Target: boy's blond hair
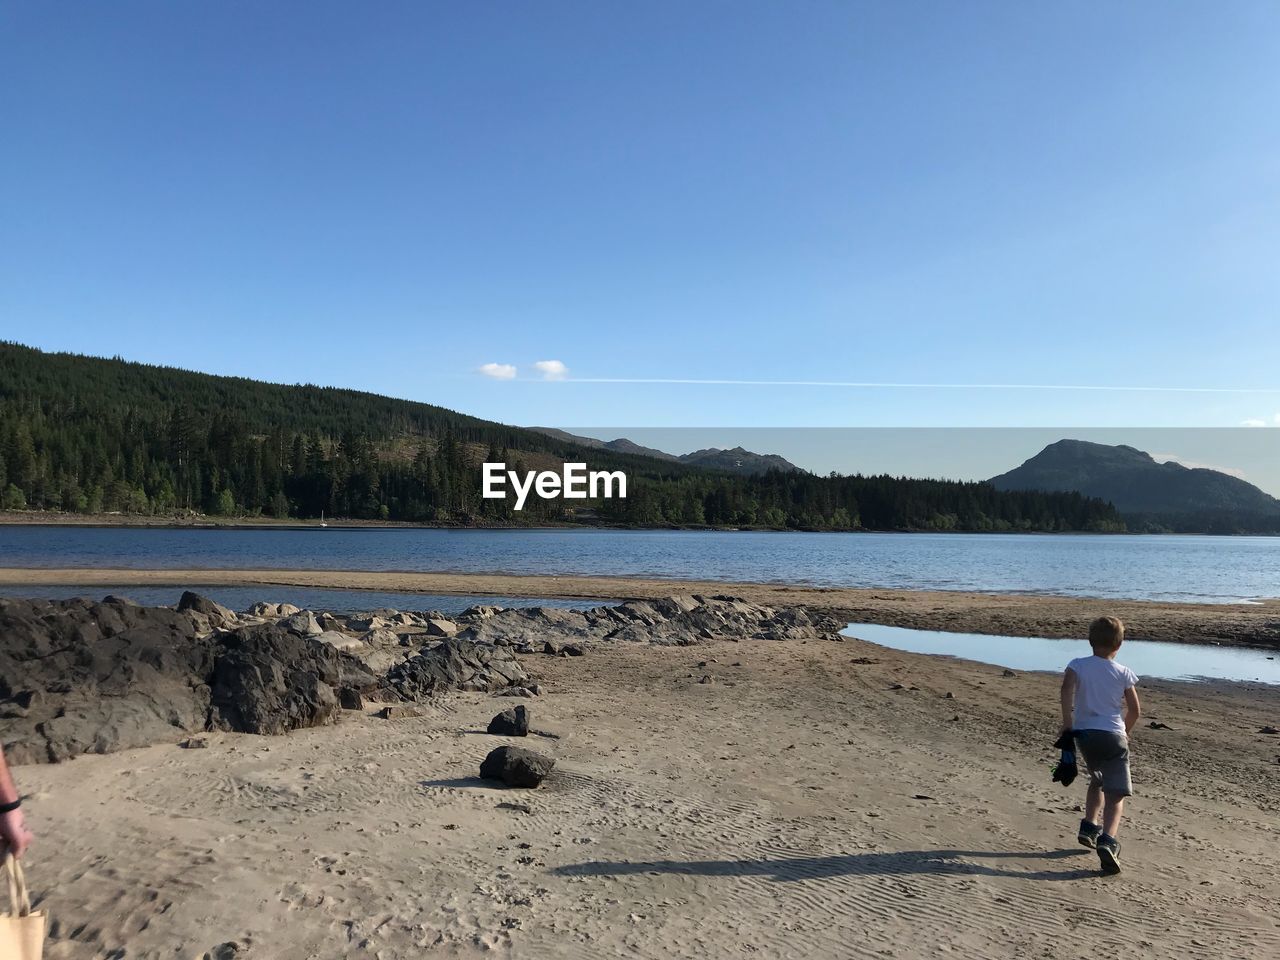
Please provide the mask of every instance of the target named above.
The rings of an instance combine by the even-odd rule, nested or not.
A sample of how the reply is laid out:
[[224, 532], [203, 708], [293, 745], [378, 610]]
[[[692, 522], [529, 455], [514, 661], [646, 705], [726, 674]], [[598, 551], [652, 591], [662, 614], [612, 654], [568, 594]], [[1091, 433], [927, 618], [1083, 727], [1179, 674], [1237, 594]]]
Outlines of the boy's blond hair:
[[1125, 628], [1123, 622], [1118, 618], [1111, 616], [1102, 616], [1091, 623], [1088, 634], [1089, 643], [1094, 650], [1114, 651], [1120, 647], [1124, 638]]

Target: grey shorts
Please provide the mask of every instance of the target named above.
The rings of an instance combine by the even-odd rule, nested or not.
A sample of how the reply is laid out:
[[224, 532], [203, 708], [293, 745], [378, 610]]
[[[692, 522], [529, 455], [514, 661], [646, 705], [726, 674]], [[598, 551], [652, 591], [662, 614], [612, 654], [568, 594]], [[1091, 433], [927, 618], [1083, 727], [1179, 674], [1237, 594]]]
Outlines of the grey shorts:
[[1078, 751], [1088, 769], [1092, 783], [1101, 787], [1104, 793], [1114, 796], [1127, 797], [1132, 795], [1132, 789], [1129, 762], [1128, 738], [1125, 734], [1107, 730], [1076, 730], [1075, 737]]

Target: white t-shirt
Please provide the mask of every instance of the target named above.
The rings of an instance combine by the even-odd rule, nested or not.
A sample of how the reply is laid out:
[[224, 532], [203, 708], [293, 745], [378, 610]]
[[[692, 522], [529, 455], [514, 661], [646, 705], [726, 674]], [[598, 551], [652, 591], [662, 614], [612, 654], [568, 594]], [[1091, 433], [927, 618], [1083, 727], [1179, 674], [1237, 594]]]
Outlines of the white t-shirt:
[[1075, 697], [1074, 728], [1084, 730], [1108, 730], [1126, 734], [1123, 716], [1125, 691], [1137, 684], [1139, 679], [1130, 669], [1115, 661], [1094, 655], [1073, 659], [1067, 667], [1076, 674], [1078, 681]]

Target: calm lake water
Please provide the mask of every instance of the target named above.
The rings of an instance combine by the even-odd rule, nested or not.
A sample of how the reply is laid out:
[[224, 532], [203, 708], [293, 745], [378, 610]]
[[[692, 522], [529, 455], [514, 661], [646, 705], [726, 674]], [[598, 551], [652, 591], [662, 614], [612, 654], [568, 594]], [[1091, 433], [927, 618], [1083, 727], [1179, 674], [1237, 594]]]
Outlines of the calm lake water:
[[491, 605], [505, 607], [545, 606], [572, 609], [588, 609], [617, 601], [497, 596], [458, 596], [267, 585], [248, 587], [230, 587], [217, 585], [129, 586], [86, 586], [72, 585], [0, 586], [0, 597], [59, 599], [82, 597], [99, 600], [108, 595], [125, 597], [145, 606], [175, 606], [184, 590], [192, 590], [234, 610], [242, 611], [259, 601], [291, 603], [305, 609], [345, 614], [371, 611], [384, 608], [406, 611], [438, 611], [454, 616], [474, 605]]
[[[972, 634], [909, 629], [871, 624], [851, 624], [842, 633], [894, 649], [916, 653], [952, 656], [1019, 670], [1061, 672], [1070, 660], [1091, 653], [1086, 641]], [[1141, 677], [1187, 680], [1255, 681], [1270, 684], [1280, 684], [1280, 661], [1276, 652], [1249, 648], [1205, 646], [1148, 641], [1126, 640], [1117, 658]]]
[[352, 529], [278, 530], [274, 529], [222, 530], [0, 526], [0, 567], [250, 568], [489, 572], [639, 576], [773, 582], [835, 586], [1052, 594], [1120, 598], [1229, 602], [1280, 596], [1280, 538], [1171, 536], [896, 534], [689, 531]]

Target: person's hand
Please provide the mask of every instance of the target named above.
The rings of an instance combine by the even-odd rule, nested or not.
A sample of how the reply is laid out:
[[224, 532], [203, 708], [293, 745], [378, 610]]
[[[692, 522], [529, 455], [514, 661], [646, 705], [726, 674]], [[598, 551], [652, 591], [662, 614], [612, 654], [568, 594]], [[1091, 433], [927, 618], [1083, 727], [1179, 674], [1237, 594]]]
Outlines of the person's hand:
[[22, 809], [18, 808], [0, 816], [0, 847], [6, 852], [11, 852], [16, 858], [20, 858], [32, 842], [34, 838], [32, 832], [26, 827]]

